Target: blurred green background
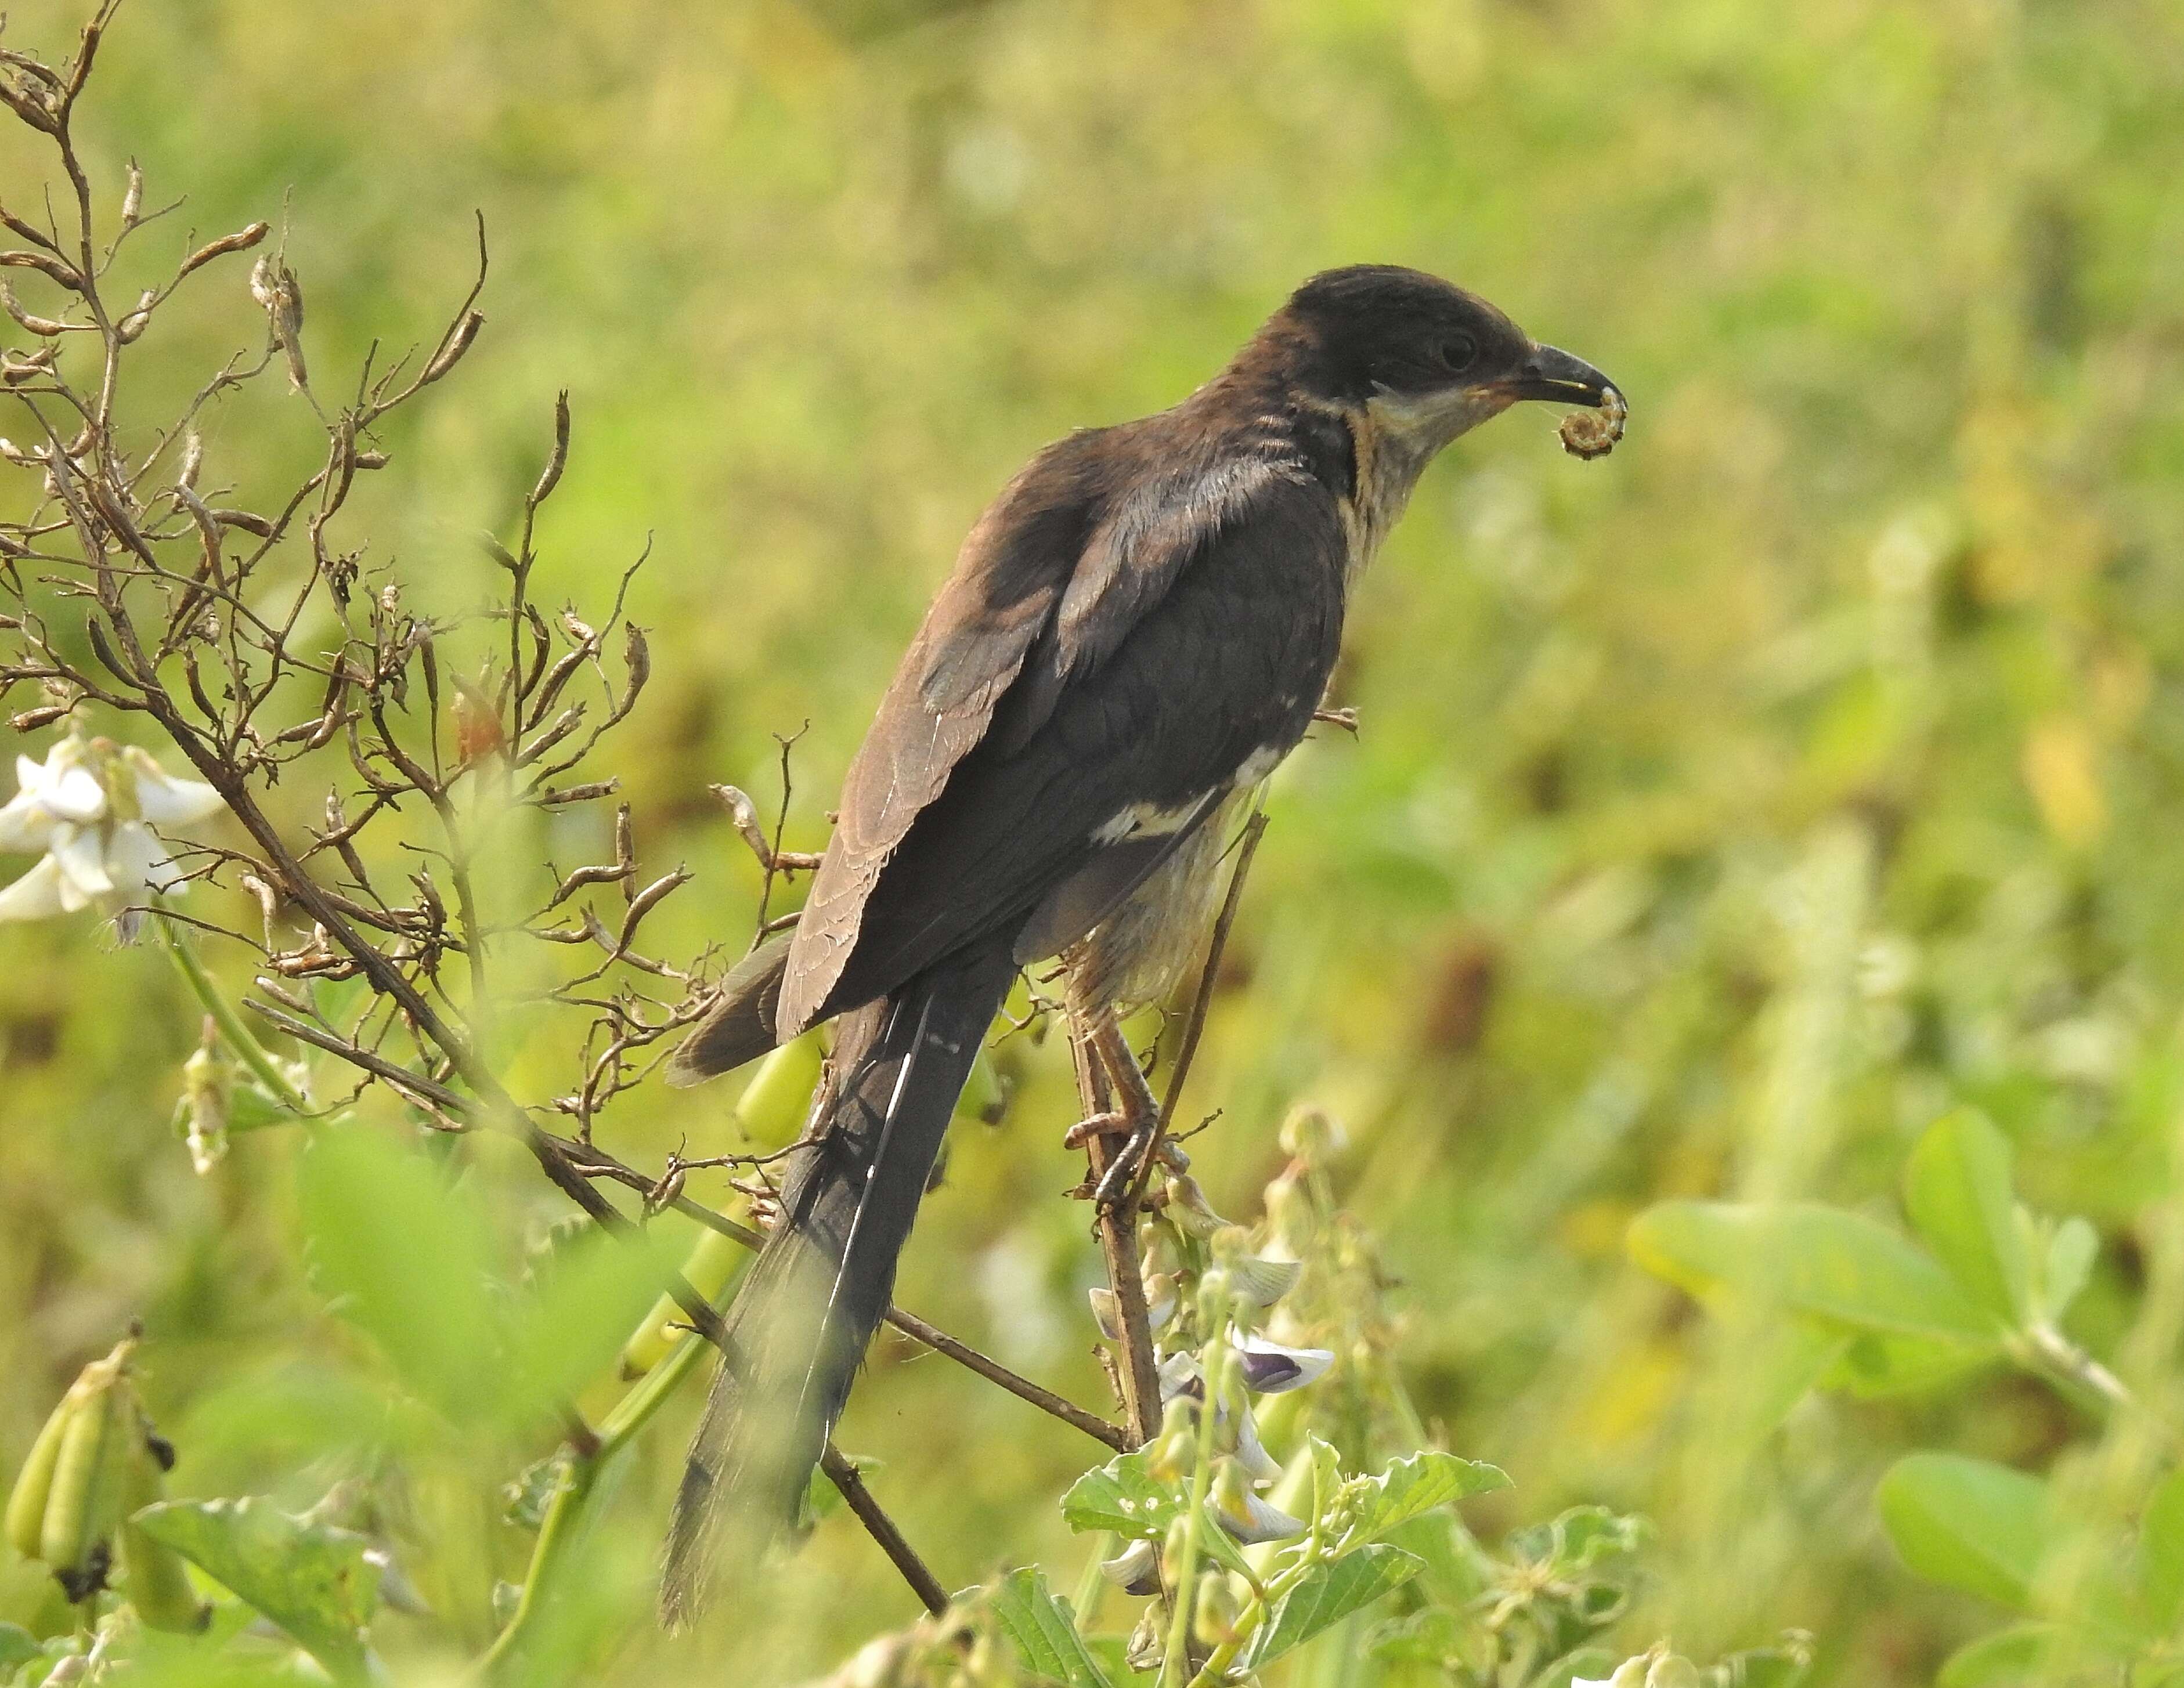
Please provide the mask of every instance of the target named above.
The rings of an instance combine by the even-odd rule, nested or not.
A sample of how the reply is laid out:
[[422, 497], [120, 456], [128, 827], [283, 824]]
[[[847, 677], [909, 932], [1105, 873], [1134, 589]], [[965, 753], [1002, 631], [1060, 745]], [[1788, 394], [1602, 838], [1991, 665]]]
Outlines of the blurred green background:
[[[1992, 1615], [1905, 1574], [1874, 1523], [1872, 1480], [1906, 1447], [1946, 1445], [2038, 1468], [2083, 1427], [2033, 1387], [2006, 1379], [1887, 1404], [1808, 1401], [1779, 1433], [1740, 1432], [1744, 1359], [1621, 1252], [1629, 1217], [1663, 1194], [1809, 1195], [1889, 1215], [1903, 1150], [1951, 1102], [1981, 1102], [2014, 1141], [2031, 1200], [2094, 1217], [2106, 1244], [2076, 1334], [2105, 1353], [2131, 1311], [2148, 1225], [2176, 1223], [2184, 812], [2184, 16], [2170, 4], [1312, 0], [1100, 5], [833, 0], [740, 5], [138, 0], [120, 14], [81, 127], [109, 180], [137, 157], [153, 205], [186, 192], [160, 251], [286, 208], [318, 380], [341, 393], [369, 343], [428, 341], [469, 279], [474, 209], [491, 233], [488, 328], [460, 375], [405, 421], [352, 529], [428, 598], [474, 602], [493, 588], [472, 533], [505, 524], [536, 472], [560, 386], [577, 417], [571, 467], [546, 524], [543, 595], [599, 608], [650, 534], [632, 612], [653, 631], [654, 690], [608, 760], [632, 799], [647, 863], [698, 871], [666, 917], [683, 946], [748, 934], [756, 877], [704, 787], [726, 778], [770, 797], [776, 733], [803, 724], [789, 843], [817, 848], [840, 767], [963, 531], [1018, 462], [1055, 434], [1168, 404], [1209, 374], [1305, 274], [1351, 260], [1403, 261], [1453, 277], [1610, 372], [1630, 395], [1630, 437], [1604, 463], [1574, 462], [1535, 406], [1462, 441], [1433, 471], [1357, 599], [1338, 693], [1363, 730], [1311, 743], [1283, 772], [1192, 1099], [1223, 1118], [1194, 1145], [1217, 1206], [1250, 1217], [1288, 1106], [1317, 1100], [1347, 1124], [1349, 1203], [1385, 1240], [1414, 1393], [1458, 1451], [1504, 1466], [1517, 1485], [1467, 1510], [1485, 1534], [1582, 1499], [1645, 1512], [1660, 1532], [1626, 1639], [1670, 1634], [1695, 1657], [1810, 1629], [1828, 1682], [1914, 1684]], [[151, 1327], [148, 1400], [184, 1449], [178, 1491], [313, 1494], [369, 1357], [323, 1312], [297, 1257], [292, 1137], [255, 1136], [201, 1180], [167, 1127], [195, 1017], [156, 952], [114, 950], [86, 922], [0, 931], [0, 1468], [10, 1468], [68, 1376], [137, 1312]], [[1047, 1049], [1005, 1127], [963, 1134], [905, 1265], [899, 1300], [1088, 1401], [1101, 1398], [1083, 1295], [1098, 1265], [1059, 1135], [1072, 1115], [1060, 1051]], [[1071, 1582], [1082, 1559], [1051, 1504], [1090, 1446], [953, 1368], [883, 1340], [842, 1436], [887, 1462], [874, 1484], [951, 1585], [1036, 1557]], [[798, 1680], [915, 1608], [866, 1542], [839, 1518], [707, 1643], [755, 1683]], [[237, 269], [142, 359], [146, 426], [258, 328]], [[294, 403], [268, 388], [208, 430], [213, 461], [254, 480], [317, 454]], [[608, 1514], [621, 1588], [644, 1579], [680, 1450], [677, 1415]], [[708, 1089], [632, 1104], [607, 1135], [627, 1159], [703, 1146], [724, 1102]], [[515, 1236], [560, 1214], [535, 1173], [482, 1149]], [[65, 53], [78, 13], [41, 0], [12, 13], [8, 41]], [[35, 202], [33, 165], [8, 142], [5, 197]], [[560, 1080], [551, 1047], [518, 1057], [532, 1095]]]

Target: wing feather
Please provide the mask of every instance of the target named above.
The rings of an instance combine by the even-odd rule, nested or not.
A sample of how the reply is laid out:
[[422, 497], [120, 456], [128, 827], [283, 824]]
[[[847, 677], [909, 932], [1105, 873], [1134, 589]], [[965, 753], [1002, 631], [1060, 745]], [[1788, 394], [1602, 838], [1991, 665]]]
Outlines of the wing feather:
[[[1226, 786], [1245, 760], [1270, 744], [1284, 751], [1301, 736], [1333, 663], [1340, 628], [1345, 539], [1334, 501], [1320, 482], [1276, 458], [1128, 465], [1128, 429], [1071, 437], [1035, 460], [981, 521], [900, 667], [849, 772], [838, 822], [793, 943], [777, 1022], [784, 1038], [842, 1009], [884, 994], [970, 939], [1017, 922], [1100, 853], [1099, 831], [1134, 804], [1176, 810]], [[1112, 482], [1131, 490], [1104, 502], [1099, 487]]]

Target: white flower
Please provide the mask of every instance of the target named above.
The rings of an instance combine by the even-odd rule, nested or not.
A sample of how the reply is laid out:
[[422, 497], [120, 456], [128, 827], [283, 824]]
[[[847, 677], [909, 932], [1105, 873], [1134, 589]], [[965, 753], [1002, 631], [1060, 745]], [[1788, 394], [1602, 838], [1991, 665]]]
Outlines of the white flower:
[[220, 808], [220, 799], [209, 785], [170, 777], [141, 749], [70, 737], [58, 742], [42, 764], [19, 756], [17, 795], [0, 809], [0, 850], [43, 852], [41, 861], [0, 892], [0, 921], [43, 918], [98, 904], [129, 904], [182, 889], [183, 877], [147, 823], [185, 823], [206, 818]]
[[1256, 1394], [1281, 1393], [1312, 1384], [1326, 1371], [1334, 1357], [1331, 1351], [1286, 1346], [1267, 1338], [1237, 1333], [1234, 1339], [1245, 1388]]
[[1254, 1491], [1247, 1474], [1230, 1462], [1223, 1462], [1216, 1476], [1212, 1500], [1214, 1511], [1223, 1528], [1238, 1543], [1248, 1546], [1286, 1540], [1304, 1533], [1307, 1524], [1272, 1505]]

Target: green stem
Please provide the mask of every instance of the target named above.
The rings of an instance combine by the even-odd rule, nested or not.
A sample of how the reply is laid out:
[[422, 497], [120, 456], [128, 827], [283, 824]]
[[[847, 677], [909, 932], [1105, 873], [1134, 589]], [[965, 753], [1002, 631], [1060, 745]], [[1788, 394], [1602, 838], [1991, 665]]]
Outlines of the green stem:
[[1204, 1396], [1200, 1406], [1190, 1505], [1185, 1517], [1184, 1542], [1171, 1593], [1172, 1612], [1161, 1680], [1164, 1688], [1181, 1688], [1184, 1683], [1201, 1523], [1211, 1484], [1215, 1423], [1218, 1404], [1226, 1391], [1232, 1354], [1226, 1342], [1217, 1337], [1207, 1347], [1202, 1368]]
[[1074, 1594], [1072, 1610], [1078, 1632], [1082, 1635], [1094, 1620], [1107, 1586], [1101, 1563], [1116, 1552], [1119, 1540], [1112, 1531], [1101, 1531], [1093, 1543], [1090, 1555]]
[[1240, 1614], [1232, 1636], [1215, 1648], [1190, 1682], [1188, 1688], [1217, 1688], [1230, 1666], [1277, 1606], [1322, 1559], [1321, 1545], [1316, 1531], [1312, 1542], [1295, 1563], [1273, 1578]]
[[2025, 1328], [2010, 1346], [2012, 1354], [2024, 1368], [2045, 1379], [2067, 1397], [2097, 1418], [2137, 1407], [2139, 1403], [2131, 1390], [2115, 1374], [2049, 1323], [2039, 1321]]
[[571, 1451], [567, 1474], [546, 1507], [517, 1608], [482, 1662], [481, 1671], [488, 1675], [512, 1657], [534, 1623], [547, 1591], [578, 1535], [583, 1512], [604, 1468], [628, 1446], [710, 1350], [709, 1345], [692, 1336], [677, 1343], [668, 1354], [622, 1396], [598, 1427], [595, 1446], [586, 1454]]
[[281, 1071], [275, 1060], [243, 1023], [173, 922], [156, 916], [153, 922], [178, 970], [233, 1054], [283, 1106], [302, 1116], [312, 1113], [312, 1105]]

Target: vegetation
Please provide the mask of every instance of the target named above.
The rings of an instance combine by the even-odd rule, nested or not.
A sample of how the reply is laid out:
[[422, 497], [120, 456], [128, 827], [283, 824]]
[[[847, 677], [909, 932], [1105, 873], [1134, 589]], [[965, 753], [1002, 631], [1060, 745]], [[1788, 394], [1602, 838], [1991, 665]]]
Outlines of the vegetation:
[[[822, 0], [736, 8], [141, 3], [112, 19], [67, 132], [92, 192], [103, 314], [74, 287], [75, 198], [52, 133], [86, 18], [41, 0], [8, 21], [16, 119], [0, 125], [12, 320], [0, 326], [9, 690], [33, 799], [10, 811], [6, 877], [205, 877], [159, 916], [122, 946], [97, 905], [0, 927], [0, 1680], [337, 1679], [805, 1681], [1006, 1682], [1355, 1685], [2163, 1683], [2184, 1672], [2182, 961], [2172, 816], [2184, 794], [2184, 247], [2176, 182], [2184, 30], [2165, 8], [1279, 3], [1108, 8]], [[1178, 1396], [1144, 1449], [1117, 1451], [894, 1329], [882, 1334], [838, 1442], [955, 1605], [937, 1618], [830, 1489], [796, 1554], [745, 1575], [694, 1636], [653, 1628], [655, 1555], [706, 1356], [658, 1299], [675, 1267], [726, 1294], [738, 1259], [692, 1216], [741, 1212], [812, 1071], [671, 1092], [644, 1069], [823, 841], [833, 783], [926, 597], [983, 500], [1039, 443], [1178, 397], [1306, 272], [1361, 258], [1408, 261], [1466, 281], [1623, 383], [1630, 431], [1604, 462], [1572, 462], [1546, 412], [1496, 422], [1435, 468], [1357, 600], [1337, 694], [1360, 730], [1316, 738], [1279, 776], [1178, 1110], [1194, 1173], [1137, 1232]], [[1082, 1112], [1063, 1037], [1003, 1035], [911, 1247], [899, 1306], [1117, 1428], [1090, 1291], [1113, 1292], [1063, 1131]], [[326, 885], [376, 884], [375, 973], [281, 877], [370, 770], [400, 790]], [[309, 605], [259, 747], [176, 733], [241, 721], [242, 695], [187, 684], [268, 656], [227, 638], [263, 592]], [[95, 462], [56, 425], [58, 379], [113, 423]], [[530, 772], [581, 747], [604, 794], [552, 803]], [[100, 652], [120, 608], [176, 643]], [[1173, 1072], [1188, 1011], [1132, 1028]], [[117, 512], [66, 496], [141, 465]], [[133, 525], [159, 562], [92, 566]], [[332, 699], [326, 652], [374, 654]], [[345, 1054], [292, 1034], [369, 1025]]]

